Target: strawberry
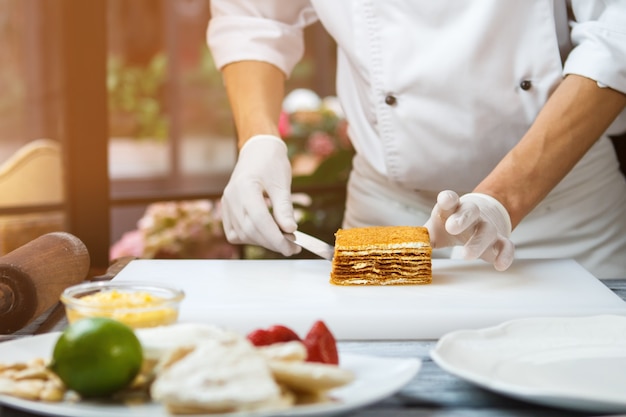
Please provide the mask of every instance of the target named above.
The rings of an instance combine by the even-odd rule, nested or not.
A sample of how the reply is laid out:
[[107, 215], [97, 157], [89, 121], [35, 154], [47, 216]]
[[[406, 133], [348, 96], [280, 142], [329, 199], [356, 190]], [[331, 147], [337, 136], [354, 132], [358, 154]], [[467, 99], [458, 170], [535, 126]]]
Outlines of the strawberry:
[[273, 325], [267, 329], [272, 336], [275, 341], [274, 343], [279, 342], [298, 341], [302, 340], [300, 338], [294, 331], [287, 327], [282, 325]]
[[338, 353], [335, 338], [322, 320], [317, 320], [313, 325], [303, 341], [307, 349], [308, 354], [307, 359], [308, 362], [319, 362], [327, 364], [338, 365], [339, 361]]
[[251, 332], [247, 335], [248, 340], [255, 346], [264, 346], [276, 343], [300, 340], [300, 338], [294, 331], [287, 327], [282, 325], [273, 325], [266, 329], [258, 329]]
[[253, 345], [258, 346], [265, 346], [269, 345], [273, 343], [271, 339], [270, 334], [266, 329], [257, 329], [249, 333], [246, 337]]

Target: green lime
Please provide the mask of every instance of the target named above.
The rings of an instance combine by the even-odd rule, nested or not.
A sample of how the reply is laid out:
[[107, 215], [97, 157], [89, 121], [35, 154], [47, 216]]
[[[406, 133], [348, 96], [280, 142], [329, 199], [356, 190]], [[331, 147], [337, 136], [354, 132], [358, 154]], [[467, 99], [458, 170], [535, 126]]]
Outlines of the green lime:
[[109, 318], [98, 317], [80, 319], [68, 326], [56, 342], [50, 367], [68, 387], [84, 397], [100, 397], [112, 394], [128, 386], [139, 372], [143, 361], [143, 352], [140, 342], [132, 329], [123, 323]]

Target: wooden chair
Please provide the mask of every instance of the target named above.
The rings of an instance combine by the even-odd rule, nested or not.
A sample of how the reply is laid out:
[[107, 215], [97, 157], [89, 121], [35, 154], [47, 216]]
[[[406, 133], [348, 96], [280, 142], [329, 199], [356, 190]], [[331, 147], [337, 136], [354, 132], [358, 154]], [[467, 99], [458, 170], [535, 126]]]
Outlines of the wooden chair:
[[[64, 185], [62, 155], [60, 143], [49, 139], [39, 139], [26, 144], [16, 152], [0, 166], [0, 208], [20, 207], [59, 204], [63, 203], [65, 194]], [[44, 234], [56, 231], [62, 231], [66, 229], [65, 214], [61, 211], [48, 211], [23, 214], [0, 215], [0, 255], [7, 253]]]

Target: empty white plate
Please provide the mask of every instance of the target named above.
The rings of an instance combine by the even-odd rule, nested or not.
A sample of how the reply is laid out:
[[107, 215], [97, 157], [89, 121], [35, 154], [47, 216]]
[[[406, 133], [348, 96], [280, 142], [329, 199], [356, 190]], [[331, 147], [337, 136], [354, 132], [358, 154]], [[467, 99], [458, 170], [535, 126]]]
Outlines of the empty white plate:
[[603, 315], [588, 317], [552, 317], [512, 320], [497, 326], [483, 329], [454, 331], [443, 336], [431, 352], [432, 359], [446, 371], [489, 390], [534, 403], [576, 410], [594, 412], [626, 412], [626, 316]]

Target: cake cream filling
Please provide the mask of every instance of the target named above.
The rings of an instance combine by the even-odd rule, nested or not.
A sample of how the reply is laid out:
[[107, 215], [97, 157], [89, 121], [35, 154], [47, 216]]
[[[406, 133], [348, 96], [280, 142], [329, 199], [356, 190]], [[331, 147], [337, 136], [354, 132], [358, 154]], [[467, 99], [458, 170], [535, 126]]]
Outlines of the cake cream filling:
[[[398, 254], [407, 253], [404, 251], [398, 251], [398, 249], [405, 249], [403, 248], [399, 248], [395, 249], [390, 249], [380, 250], [378, 249], [374, 252], [372, 252], [372, 249], [356, 250], [339, 250], [338, 252], [343, 256], [367, 256], [383, 254]], [[416, 252], [417, 256], [427, 251]], [[428, 247], [426, 245], [420, 247]], [[411, 254], [412, 256], [416, 256], [412, 253]], [[412, 248], [418, 248], [417, 246]], [[430, 251], [427, 252], [430, 253]]]

